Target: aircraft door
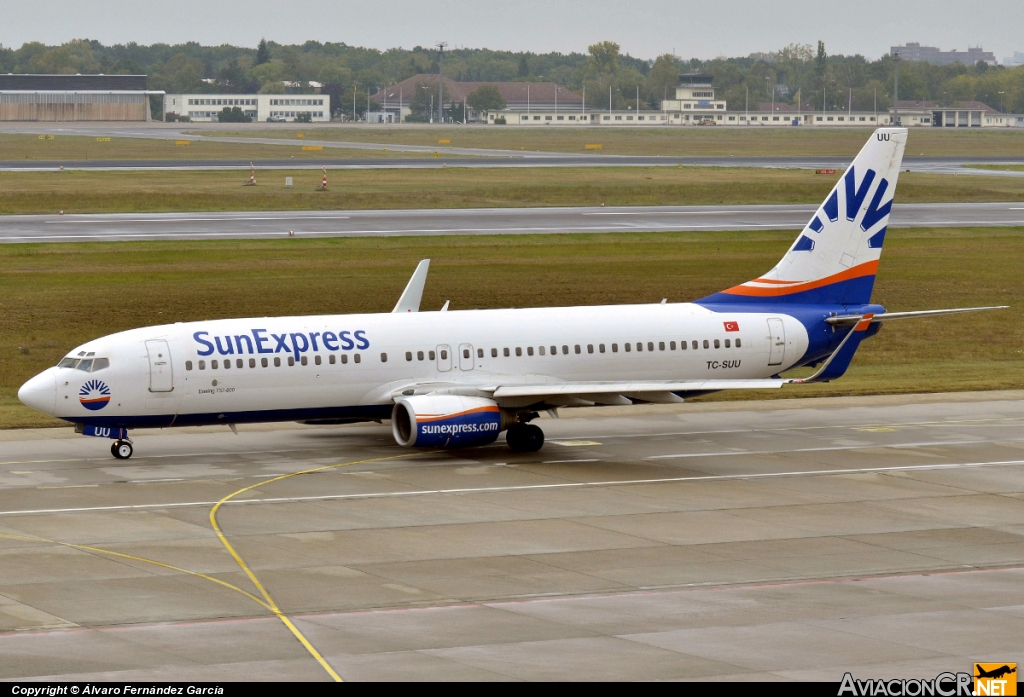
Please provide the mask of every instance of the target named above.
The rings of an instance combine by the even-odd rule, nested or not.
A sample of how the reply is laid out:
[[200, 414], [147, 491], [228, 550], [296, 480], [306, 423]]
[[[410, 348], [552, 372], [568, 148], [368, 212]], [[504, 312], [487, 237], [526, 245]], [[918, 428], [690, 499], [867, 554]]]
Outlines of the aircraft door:
[[769, 330], [770, 354], [768, 365], [780, 365], [783, 363], [785, 350], [785, 334], [783, 321], [778, 318], [769, 318], [767, 321]]
[[460, 368], [461, 370], [466, 371], [473, 370], [475, 363], [473, 353], [473, 346], [470, 344], [460, 344], [459, 348]]
[[173, 392], [173, 378], [171, 357], [168, 342], [164, 340], [149, 340], [145, 342], [148, 356], [150, 371], [150, 392]]
[[437, 367], [440, 372], [449, 372], [452, 368], [452, 362], [451, 349], [449, 345], [439, 345], [437, 348]]

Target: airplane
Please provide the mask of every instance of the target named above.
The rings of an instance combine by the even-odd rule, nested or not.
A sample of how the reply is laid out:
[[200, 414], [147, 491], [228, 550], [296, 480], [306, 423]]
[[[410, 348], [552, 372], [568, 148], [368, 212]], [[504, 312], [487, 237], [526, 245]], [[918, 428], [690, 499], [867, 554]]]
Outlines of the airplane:
[[[421, 261], [392, 313], [208, 320], [131, 329], [90, 341], [72, 350], [59, 363], [27, 381], [17, 393], [23, 404], [69, 422], [83, 435], [110, 439], [112, 456], [122, 460], [133, 455], [130, 429], [225, 424], [237, 433], [236, 424], [284, 421], [335, 424], [390, 420], [394, 439], [401, 446], [423, 448], [473, 447], [494, 443], [502, 432], [512, 451], [533, 453], [543, 447], [544, 433], [533, 421], [544, 411], [556, 417], [558, 407], [671, 403], [723, 390], [755, 390], [835, 380], [845, 373], [862, 341], [878, 332], [882, 322], [996, 308], [963, 308], [890, 313], [870, 299], [907, 139], [906, 128], [879, 128], [872, 135], [781, 260], [765, 275], [689, 303], [449, 311], [419, 312], [430, 260]], [[782, 378], [784, 372], [804, 365], [818, 368], [807, 378]]]
[[977, 671], [976, 678], [989, 678], [998, 679], [1010, 674], [1016, 673], [1016, 667], [1011, 668], [1010, 665], [1004, 665], [990, 671], [985, 670], [976, 665]]

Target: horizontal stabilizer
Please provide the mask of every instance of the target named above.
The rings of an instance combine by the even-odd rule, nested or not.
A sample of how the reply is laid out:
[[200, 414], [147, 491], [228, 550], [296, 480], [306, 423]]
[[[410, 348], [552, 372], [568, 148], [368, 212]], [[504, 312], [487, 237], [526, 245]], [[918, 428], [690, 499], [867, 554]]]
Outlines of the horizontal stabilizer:
[[[991, 310], [1006, 309], [1010, 306], [985, 306], [987, 307], [957, 308], [932, 310], [874, 314], [871, 318], [871, 322], [877, 322], [901, 319], [908, 319]], [[828, 318], [824, 320], [829, 324], [837, 326], [856, 324], [866, 317], [862, 315], [844, 315]]]

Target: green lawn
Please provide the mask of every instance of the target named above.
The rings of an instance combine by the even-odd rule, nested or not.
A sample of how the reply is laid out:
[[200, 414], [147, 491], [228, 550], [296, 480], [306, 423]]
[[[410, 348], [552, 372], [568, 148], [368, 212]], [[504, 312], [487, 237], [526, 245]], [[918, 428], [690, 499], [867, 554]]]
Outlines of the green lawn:
[[[436, 309], [448, 298], [454, 309], [690, 300], [752, 278], [771, 268], [793, 240], [793, 232], [687, 233], [249, 241], [0, 245], [0, 428], [53, 425], [57, 422], [21, 406], [15, 398], [18, 385], [83, 341], [127, 328], [158, 323], [239, 316], [389, 311], [419, 259], [433, 258], [423, 309]], [[1024, 254], [1024, 229], [892, 230], [888, 236], [874, 298], [894, 311], [1008, 303], [1010, 310], [888, 325], [861, 349], [848, 376], [833, 384], [786, 388], [776, 397], [1024, 388], [1024, 286], [1019, 281], [1019, 260]]]
[[[716, 168], [706, 167], [481, 169], [454, 168], [420, 169], [329, 170], [329, 192], [315, 192], [322, 176], [318, 170], [259, 170], [256, 187], [240, 186], [249, 179], [246, 171], [126, 171], [0, 172], [0, 214], [142, 212], [298, 210], [446, 208], [541, 206], [744, 204], [767, 203], [819, 203], [837, 181], [834, 175], [816, 175], [812, 170]], [[909, 173], [901, 175], [898, 193], [899, 202], [1024, 202], [1024, 178], [974, 177]], [[294, 177], [294, 188], [284, 188], [285, 176]]]
[[[541, 128], [488, 126], [430, 126], [338, 125], [303, 128], [248, 128], [235, 131], [198, 130], [194, 132], [213, 137], [294, 138], [300, 131], [306, 139], [431, 146], [438, 146], [440, 140], [450, 140], [446, 147], [456, 147], [555, 152], [596, 152], [619, 155], [706, 156], [854, 156], [873, 132], [866, 128], [765, 128], [705, 127], [611, 128], [598, 126]], [[951, 156], [1024, 156], [1024, 129], [943, 129], [918, 128], [910, 130], [906, 155]], [[585, 144], [602, 144], [601, 151], [584, 151]]]

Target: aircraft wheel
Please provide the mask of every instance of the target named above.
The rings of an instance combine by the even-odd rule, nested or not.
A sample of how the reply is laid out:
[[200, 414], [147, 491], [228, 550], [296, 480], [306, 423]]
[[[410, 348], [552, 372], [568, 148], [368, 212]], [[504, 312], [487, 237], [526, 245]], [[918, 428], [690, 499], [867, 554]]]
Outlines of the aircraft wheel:
[[544, 435], [542, 430], [537, 426], [530, 424], [519, 424], [508, 429], [506, 436], [507, 443], [512, 451], [517, 452], [536, 452], [540, 450], [544, 442]]
[[111, 452], [114, 457], [118, 459], [127, 459], [131, 457], [133, 453], [133, 448], [130, 442], [124, 441], [115, 441], [111, 446]]

